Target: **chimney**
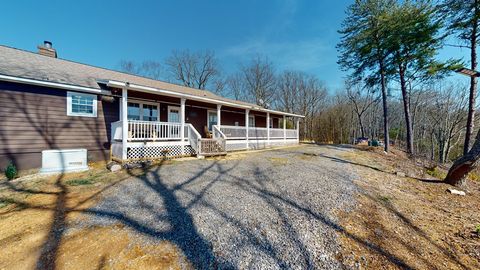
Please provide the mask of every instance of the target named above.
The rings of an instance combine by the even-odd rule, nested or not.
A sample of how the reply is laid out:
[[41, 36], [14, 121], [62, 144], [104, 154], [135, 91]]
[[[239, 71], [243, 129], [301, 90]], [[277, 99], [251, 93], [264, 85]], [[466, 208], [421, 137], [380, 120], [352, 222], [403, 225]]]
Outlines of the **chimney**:
[[38, 53], [41, 55], [57, 58], [57, 54], [56, 50], [52, 47], [52, 42], [48, 41], [44, 41], [44, 44], [38, 46]]

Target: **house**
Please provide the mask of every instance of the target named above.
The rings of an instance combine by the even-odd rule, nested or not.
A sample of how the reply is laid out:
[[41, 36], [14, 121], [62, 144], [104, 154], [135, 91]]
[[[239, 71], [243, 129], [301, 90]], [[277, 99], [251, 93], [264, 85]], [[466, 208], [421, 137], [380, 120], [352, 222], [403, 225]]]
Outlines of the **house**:
[[229, 151], [264, 148], [299, 143], [298, 131], [300, 115], [267, 109], [257, 105], [218, 96], [208, 91], [195, 89], [57, 58], [57, 52], [50, 42], [45, 42], [36, 53], [0, 45], [0, 161], [1, 169], [11, 160], [21, 169], [41, 167], [42, 150], [81, 148], [87, 149], [89, 161], [106, 160], [112, 159], [121, 162], [169, 157], [224, 154]]

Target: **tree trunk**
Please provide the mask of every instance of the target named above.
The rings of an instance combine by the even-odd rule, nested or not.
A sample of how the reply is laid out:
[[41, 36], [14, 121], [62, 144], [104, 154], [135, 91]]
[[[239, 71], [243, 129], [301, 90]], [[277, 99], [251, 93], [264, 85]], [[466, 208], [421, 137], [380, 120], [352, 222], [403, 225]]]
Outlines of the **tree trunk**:
[[388, 112], [387, 94], [386, 83], [384, 65], [383, 60], [380, 60], [379, 67], [380, 65], [381, 84], [382, 98], [383, 110], [384, 130], [384, 151], [387, 152], [389, 151], [389, 146], [390, 142], [389, 133]]
[[471, 171], [477, 166], [480, 159], [480, 132], [478, 132], [475, 141], [472, 147], [467, 154], [456, 160], [450, 169], [445, 179], [446, 183], [456, 186], [466, 186], [466, 178]]
[[399, 73], [401, 89], [404, 108], [405, 119], [406, 125], [406, 135], [407, 139], [406, 143], [407, 151], [408, 154], [412, 155], [414, 154], [413, 143], [412, 125], [411, 120], [410, 106], [409, 95], [407, 91], [405, 77], [405, 72], [401, 64], [399, 66]]
[[[475, 108], [477, 85], [477, 77], [473, 76], [470, 79], [469, 107], [468, 110], [467, 122], [465, 138], [464, 147], [464, 155], [468, 154], [471, 139], [473, 134], [475, 113]], [[471, 48], [471, 69], [476, 71], [477, 65], [476, 45], [477, 35], [477, 20], [474, 20], [472, 31], [470, 44]], [[475, 10], [477, 6], [475, 2]]]

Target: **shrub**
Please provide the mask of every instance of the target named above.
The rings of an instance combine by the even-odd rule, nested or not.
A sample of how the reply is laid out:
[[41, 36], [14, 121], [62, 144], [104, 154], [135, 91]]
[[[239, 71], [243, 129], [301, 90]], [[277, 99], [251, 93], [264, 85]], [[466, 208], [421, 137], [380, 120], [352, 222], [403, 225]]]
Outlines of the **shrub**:
[[5, 175], [7, 178], [7, 179], [11, 180], [17, 177], [17, 169], [15, 165], [11, 162], [10, 162], [5, 169]]

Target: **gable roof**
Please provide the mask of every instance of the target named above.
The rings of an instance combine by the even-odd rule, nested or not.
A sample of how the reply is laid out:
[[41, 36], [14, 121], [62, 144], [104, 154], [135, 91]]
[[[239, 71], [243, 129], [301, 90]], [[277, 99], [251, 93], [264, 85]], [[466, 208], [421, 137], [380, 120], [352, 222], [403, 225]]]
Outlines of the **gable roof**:
[[226, 98], [217, 95], [207, 90], [201, 90], [178, 85], [148, 78], [84, 64], [58, 58], [50, 57], [27, 51], [0, 45], [0, 74], [4, 75], [29, 79], [91, 88], [100, 90], [99, 81], [120, 81], [152, 88], [166, 90], [182, 94], [226, 102], [243, 106], [253, 107], [251, 109], [268, 110], [255, 104], [245, 102]]

